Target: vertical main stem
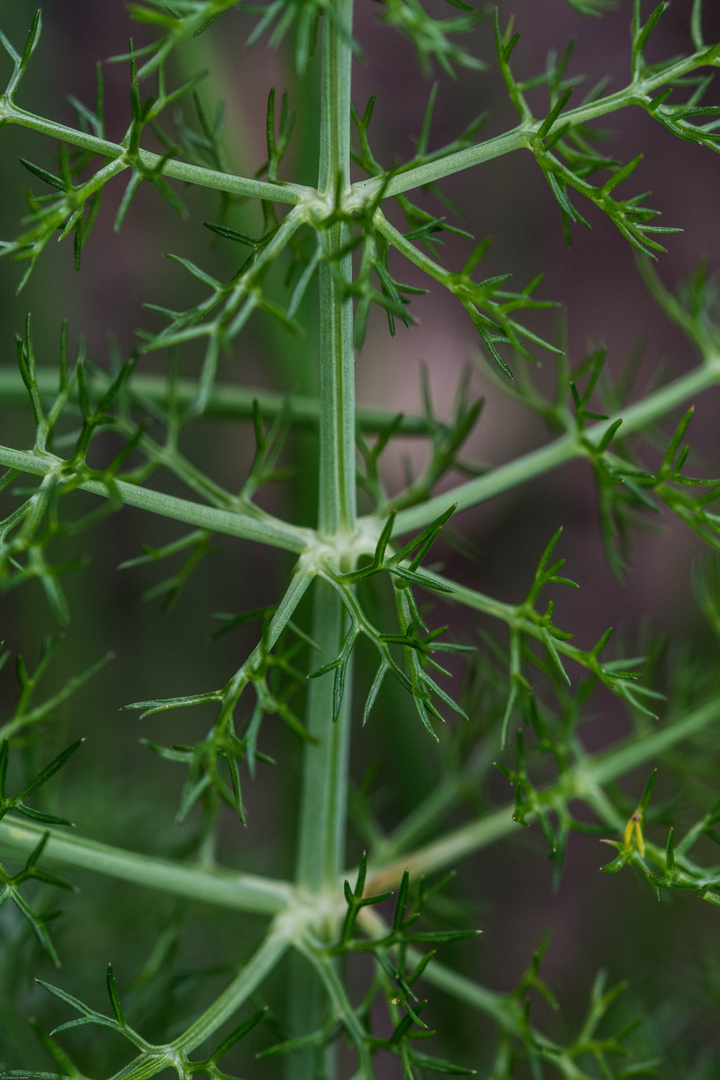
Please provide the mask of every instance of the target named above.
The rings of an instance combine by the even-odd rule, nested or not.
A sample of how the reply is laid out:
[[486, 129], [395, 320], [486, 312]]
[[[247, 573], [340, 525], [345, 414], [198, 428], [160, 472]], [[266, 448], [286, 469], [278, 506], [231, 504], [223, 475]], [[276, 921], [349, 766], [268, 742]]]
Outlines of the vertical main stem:
[[[352, 659], [347, 672], [343, 702], [337, 722], [333, 724], [333, 678], [331, 674], [312, 680], [309, 684], [306, 727], [317, 742], [307, 746], [305, 751], [297, 874], [297, 883], [305, 889], [316, 893], [326, 889], [336, 889], [344, 858], [347, 794], [347, 779], [352, 671]], [[340, 597], [326, 582], [319, 580], [315, 583], [315, 605], [312, 635], [320, 650], [317, 654], [325, 663], [339, 654], [345, 629]]]
[[[354, 532], [356, 524], [355, 426], [353, 327], [352, 299], [342, 285], [352, 280], [352, 260], [349, 254], [334, 262], [322, 261], [319, 272], [320, 310], [320, 439], [318, 528], [331, 546]], [[338, 719], [333, 723], [333, 676], [328, 674], [310, 682], [306, 726], [316, 742], [306, 744], [300, 812], [300, 828], [296, 883], [312, 894], [336, 888], [344, 857], [346, 827], [352, 666], [350, 662], [345, 681], [343, 704]], [[318, 187], [320, 194], [342, 197], [350, 182], [351, 70], [352, 56], [349, 44], [352, 27], [353, 0], [333, 0], [333, 12], [323, 16], [323, 51], [320, 152]], [[326, 582], [316, 579], [313, 637], [319, 648], [312, 661], [315, 666], [326, 664], [338, 655], [347, 629], [341, 598]], [[315, 1031], [321, 1020], [320, 988], [316, 974], [299, 952], [293, 958], [290, 986], [290, 1019], [296, 1035]], [[309, 1047], [289, 1056], [287, 1076], [295, 1080], [309, 1080], [316, 1075], [315, 1048]], [[331, 226], [327, 235], [331, 256], [349, 246], [349, 227], [342, 222]]]
[[[320, 460], [319, 529], [331, 544], [354, 530], [356, 517], [354, 361], [352, 334], [352, 302], [326, 261], [320, 266]], [[325, 675], [310, 686], [307, 725], [316, 742], [308, 745], [305, 753], [297, 882], [311, 892], [334, 886], [340, 866], [345, 835], [347, 768], [351, 679], [346, 677], [343, 712], [333, 725], [332, 676]], [[353, 0], [335, 0], [334, 18], [324, 15], [319, 191], [344, 191], [349, 183], [351, 102], [351, 33]], [[338, 655], [344, 632], [344, 616], [340, 599], [330, 587], [317, 581], [313, 635], [321, 650], [313, 662], [322, 666]], [[331, 230], [331, 242], [335, 251], [344, 244], [344, 226], [335, 224]], [[340, 261], [341, 274], [349, 281], [353, 267], [349, 256]]]
[[[355, 422], [352, 299], [341, 295], [341, 287], [332, 268], [324, 262], [319, 268], [321, 337], [320, 348], [320, 399], [321, 405], [319, 431], [320, 459], [319, 531], [329, 538], [340, 533], [350, 534], [354, 531], [356, 514], [355, 485]], [[334, 251], [338, 251], [348, 241], [347, 228], [341, 224], [331, 228], [329, 240]], [[352, 272], [351, 255], [339, 259], [339, 268], [344, 280], [350, 280]]]
[[[342, 282], [352, 280], [352, 256], [348, 253], [332, 267], [328, 261], [322, 261], [319, 272], [320, 302], [320, 476], [319, 530], [329, 536], [354, 530], [356, 513], [354, 366], [352, 298], [343, 291]], [[335, 15], [332, 20], [325, 14], [322, 85], [320, 153], [318, 191], [327, 196], [347, 192], [350, 182], [351, 65], [352, 57], [349, 41], [352, 28], [353, 0], [335, 0]], [[349, 225], [338, 223], [331, 227], [328, 238], [332, 255], [348, 246]]]

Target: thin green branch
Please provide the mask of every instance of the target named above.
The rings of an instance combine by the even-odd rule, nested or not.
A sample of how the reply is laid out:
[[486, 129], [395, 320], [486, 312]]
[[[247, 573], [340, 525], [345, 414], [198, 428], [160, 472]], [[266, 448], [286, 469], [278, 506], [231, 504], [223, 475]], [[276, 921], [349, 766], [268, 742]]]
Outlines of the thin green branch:
[[[511, 1008], [506, 1004], [507, 998], [502, 994], [488, 989], [434, 960], [423, 972], [423, 976], [426, 981], [437, 988], [493, 1017], [506, 1030], [519, 1032], [520, 1028]], [[422, 954], [411, 947], [407, 952], [408, 964], [413, 965], [420, 962]]]
[[[531, 1040], [532, 1046], [556, 1048], [541, 1032], [527, 1024], [524, 1001], [516, 995], [500, 993], [487, 988], [433, 959], [423, 970], [423, 980], [445, 992], [452, 997], [493, 1018], [501, 1030], [524, 1041]], [[387, 925], [374, 908], [365, 908], [361, 916], [371, 936], [380, 936], [388, 931]], [[550, 1060], [558, 1067], [568, 1080], [587, 1080], [587, 1074], [578, 1072], [572, 1061], [562, 1061], [556, 1052]], [[411, 946], [406, 950], [406, 961], [410, 966], [420, 964], [424, 954]]]
[[[248, 1000], [278, 964], [290, 945], [289, 926], [277, 916], [264, 940], [249, 960], [245, 963], [229, 986], [187, 1030], [169, 1043], [157, 1045], [149, 1043], [130, 1030], [125, 1020], [114, 983], [110, 984], [110, 992], [116, 1017], [120, 1023], [120, 1030], [142, 1052], [116, 1073], [111, 1080], [147, 1080], [169, 1068], [174, 1070], [184, 1080], [196, 1073], [205, 1072], [214, 1077], [223, 1076], [214, 1062], [210, 1071], [202, 1067], [202, 1063], [191, 1063], [187, 1055], [203, 1043]], [[111, 1020], [108, 1026], [117, 1027]], [[55, 993], [66, 1000], [65, 995]]]
[[[582, 761], [567, 772], [559, 782], [566, 797], [584, 799], [587, 795], [594, 796], [599, 785], [610, 783], [633, 769], [654, 759], [672, 747], [703, 730], [720, 716], [720, 695], [715, 695], [702, 705], [676, 720], [667, 723], [659, 729], [641, 737], [633, 736], [608, 751]], [[424, 847], [371, 871], [367, 887], [370, 892], [381, 892], [398, 884], [407, 868], [413, 877], [441, 870], [503, 838], [518, 827], [513, 815], [516, 809], [513, 803], [489, 812], [478, 819], [448, 833]], [[525, 819], [530, 821], [534, 815], [530, 812]], [[353, 870], [345, 876], [352, 878]]]
[[298, 561], [295, 567], [289, 584], [274, 613], [266, 634], [232, 678], [225, 691], [224, 712], [231, 714], [243, 690], [253, 676], [262, 666], [268, 653], [273, 649], [282, 633], [291, 619], [297, 607], [317, 572], [312, 558], [305, 554]]
[[[208, 506], [121, 481], [114, 481], [114, 488], [124, 504], [146, 510], [162, 516], [213, 531], [300, 553], [312, 546], [314, 539], [314, 531], [291, 525], [264, 513], [256, 518], [246, 514], [235, 513]], [[0, 446], [0, 466], [43, 477], [59, 469], [63, 463], [60, 459], [45, 457]], [[106, 498], [110, 497], [108, 488], [100, 481], [89, 480], [78, 485], [79, 489]]]
[[374, 1075], [371, 1056], [367, 1043], [367, 1034], [348, 998], [346, 990], [338, 971], [337, 963], [329, 957], [318, 954], [312, 946], [306, 944], [299, 947], [313, 967], [320, 979], [327, 993], [330, 1004], [336, 1016], [343, 1024], [355, 1047], [358, 1059], [358, 1068], [352, 1080], [373, 1080]]
[[[476, 145], [421, 165], [394, 172], [389, 180], [385, 174], [355, 183], [352, 187], [350, 198], [359, 206], [372, 202], [381, 192], [383, 199], [416, 189], [519, 149], [530, 148], [546, 120], [534, 120], [521, 123], [512, 130]], [[575, 127], [586, 124], [624, 108], [634, 105], [643, 107], [650, 103], [660, 90], [703, 66], [718, 66], [718, 45], [680, 60], [651, 77], [636, 78], [623, 89], [583, 105], [561, 112], [561, 123]]]
[[195, 867], [137, 853], [88, 839], [60, 829], [54, 829], [9, 817], [0, 823], [0, 847], [8, 850], [29, 853], [35, 848], [45, 833], [51, 834], [43, 853], [45, 858], [170, 894], [234, 909], [264, 914], [275, 914], [285, 910], [293, 904], [293, 887], [288, 883], [254, 875], [227, 870]]
[[446, 812], [456, 807], [465, 795], [475, 795], [492, 761], [494, 750], [488, 742], [478, 746], [467, 764], [461, 769], [457, 768], [448, 772], [426, 796], [392, 831], [388, 836], [381, 836], [372, 845], [374, 856], [381, 864], [393, 860], [403, 852], [412, 848], [426, 833], [435, 831]]
[[188, 1053], [201, 1044], [228, 1019], [232, 1016], [243, 1003], [248, 1000], [272, 970], [277, 966], [289, 947], [291, 940], [292, 924], [285, 923], [282, 915], [276, 918], [263, 942], [253, 956], [241, 969], [228, 987], [190, 1027], [170, 1045], [179, 1052]]
[[[462, 859], [504, 838], [518, 827], [513, 817], [516, 805], [512, 803], [484, 814], [481, 818], [442, 836], [437, 840], [381, 867], [369, 869], [367, 889], [371, 893], [382, 892], [399, 884], [406, 869], [413, 878], [445, 868], [454, 866]], [[354, 871], [350, 869], [345, 876], [352, 878]]]
[[[214, 170], [169, 158], [142, 149], [138, 151], [138, 162], [150, 173], [160, 167], [160, 174], [173, 179], [238, 196], [255, 197], [281, 203], [295, 205], [314, 195], [314, 189], [294, 183], [260, 181]], [[111, 160], [123, 158], [128, 150], [125, 146], [98, 137], [85, 132], [35, 115], [12, 105], [5, 99], [0, 105], [0, 121], [17, 125], [51, 137], [68, 144], [92, 151]], [[127, 168], [132, 165], [128, 159]]]
[[394, 172], [389, 179], [386, 174], [360, 181], [352, 185], [349, 198], [352, 204], [362, 206], [372, 202], [382, 193], [383, 198], [390, 197], [427, 185], [451, 175], [520, 149], [526, 148], [529, 135], [528, 130], [520, 127], [476, 145], [439, 158], [422, 165]]
[[[451, 995], [490, 1015], [505, 1029], [518, 1033], [516, 1017], [508, 996], [489, 990], [444, 966], [434, 957], [432, 962], [426, 965], [422, 974], [423, 980], [444, 990]], [[370, 937], [379, 938], [384, 937], [390, 929], [387, 922], [379, 914], [377, 908], [368, 906], [362, 909], [359, 920]], [[421, 962], [423, 954], [410, 945], [405, 953], [409, 966], [415, 966]]]
[[[452, 504], [456, 504], [459, 511], [484, 502], [580, 457], [586, 457], [588, 453], [574, 434], [566, 434], [543, 446], [496, 468], [422, 504], [399, 512], [395, 520], [393, 535], [397, 536], [422, 528], [434, 520]], [[635, 434], [659, 420], [698, 394], [720, 382], [720, 356], [713, 356], [687, 374], [674, 380], [618, 413], [585, 429], [584, 437], [597, 446], [613, 423], [622, 418], [622, 436]]]

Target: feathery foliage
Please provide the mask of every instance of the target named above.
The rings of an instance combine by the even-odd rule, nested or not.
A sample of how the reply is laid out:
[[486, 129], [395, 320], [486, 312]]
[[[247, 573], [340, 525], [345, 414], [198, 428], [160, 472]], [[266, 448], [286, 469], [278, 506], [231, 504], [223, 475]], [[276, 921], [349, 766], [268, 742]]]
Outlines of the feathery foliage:
[[[540, 975], [547, 935], [512, 990], [496, 993], [464, 972], [477, 969], [477, 922], [494, 932], [494, 911], [470, 905], [471, 879], [452, 871], [488, 844], [533, 830], [545, 841], [556, 891], [577, 833], [614, 848], [601, 882], [619, 890], [628, 869], [659, 898], [720, 906], [717, 720], [720, 712], [717, 664], [692, 648], [580, 621], [559, 551], [573, 536], [575, 517], [548, 527], [530, 566], [516, 564], [489, 595], [482, 560], [458, 572], [457, 559], [478, 554], [461, 532], [461, 513], [574, 460], [588, 466], [596, 487], [600, 537], [610, 571], [624, 579], [632, 569], [634, 532], [676, 519], [716, 554], [720, 548], [719, 471], [686, 443], [697, 398], [720, 382], [718, 286], [706, 262], [674, 293], [665, 285], [661, 258], [676, 232], [634, 187], [643, 152], [615, 157], [604, 121], [619, 110], [642, 109], [673, 153], [718, 151], [720, 108], [713, 97], [720, 42], [708, 41], [709, 5], [693, 0], [684, 54], [659, 57], [667, 3], [631, 2], [628, 81], [612, 93], [604, 80], [585, 93], [569, 47], [551, 52], [541, 73], [526, 76], [514, 18], [457, 0], [379, 0], [371, 32], [348, 0], [145, 0], [127, 5], [139, 39], [110, 60], [130, 72], [119, 141], [101, 64], [92, 107], [72, 96], [73, 126], [27, 110], [22, 101], [45, 48], [39, 11], [20, 49], [5, 34], [0, 124], [38, 137], [19, 165], [30, 178], [27, 213], [0, 251], [22, 269], [18, 288], [43, 297], [16, 340], [16, 368], [0, 365], [0, 405], [21, 415], [1, 449], [0, 590], [40, 583], [49, 624], [35, 668], [17, 658], [17, 703], [0, 718], [0, 965], [7, 990], [0, 990], [0, 1063], [7, 1077], [144, 1080], [172, 1069], [179, 1078], [247, 1076], [373, 1080], [390, 1063], [407, 1080], [438, 1074], [597, 1080], [654, 1074], [708, 1076], [706, 1051], [689, 1021], [667, 1043], [666, 1014], [599, 972], [583, 1014]], [[479, 242], [440, 182], [467, 171], [479, 193], [481, 165], [528, 150], [554, 196], [568, 243], [603, 214], [628, 242], [659, 315], [682, 332], [696, 359], [688, 373], [639, 388], [639, 353], [619, 372], [605, 346], [576, 355], [537, 268], [526, 285], [493, 270], [489, 236]], [[445, 420], [422, 368], [418, 415], [355, 406], [355, 373], [379, 347], [378, 326], [415, 331], [436, 284], [460, 304], [477, 335], [480, 378], [550, 429], [551, 440], [503, 465], [480, 461], [474, 436], [495, 420], [465, 370]], [[122, 735], [109, 735], [97, 704], [88, 744], [104, 754], [62, 790], [56, 776], [80, 747], [81, 691], [110, 658], [60, 662], [62, 635], [77, 643], [88, 574], [105, 575], [122, 530], [95, 553], [92, 572], [77, 538], [126, 518], [139, 509], [148, 537], [121, 557], [123, 599], [161, 600], [170, 685], [151, 660], [135, 672], [122, 654]], [[82, 276], [99, 251], [107, 274], [146, 193], [153, 216], [171, 209], [178, 239], [134, 347], [111, 346], [106, 367], [62, 325], [57, 369], [45, 361], [51, 240], [74, 236], [73, 270]], [[109, 1013], [42, 979], [50, 1003], [31, 995], [39, 1050], [54, 1063], [42, 1069], [23, 1033], [29, 971], [58, 960], [45, 899], [71, 886], [54, 866], [76, 867], [122, 957], [150, 920], [146, 888], [175, 898], [133, 985], [108, 967]], [[353, 98], [353, 66], [371, 56], [372, 37], [394, 30], [409, 40], [423, 74], [436, 71], [410, 157], [385, 156], [374, 94], [363, 108]], [[261, 159], [237, 169], [253, 139], [234, 139], [221, 102], [210, 108], [197, 57], [210, 58], [212, 91], [223, 79], [219, 34], [232, 42], [233, 78], [240, 48], [272, 46], [293, 71], [289, 92], [268, 92]], [[220, 679], [193, 684], [198, 649], [172, 628], [184, 606], [198, 630], [213, 573], [222, 581], [223, 611], [214, 615]], [[491, 74], [479, 44], [486, 45], [518, 123], [487, 139], [473, 104]], [[200, 904], [232, 911], [217, 966], [177, 967], [203, 935]], [[713, 560], [694, 576], [699, 604], [713, 635], [720, 638], [720, 576]], [[66, 916], [54, 936], [76, 983], [88, 947]], [[177, 846], [162, 825], [170, 762], [182, 766]], [[350, 751], [350, 732], [382, 749], [377, 775], [392, 774], [392, 790], [359, 775], [365, 749]], [[139, 737], [150, 753], [134, 768], [149, 784], [123, 777], [119, 740]], [[436, 148], [437, 101], [457, 93], [451, 140]], [[569, 16], [621, 18], [610, 0], [568, 0]], [[283, 375], [284, 393], [250, 387], [260, 338], [262, 367]], [[410, 436], [426, 445], [400, 481], [397, 463]], [[498, 804], [495, 766], [511, 784], [515, 797]], [[103, 875], [126, 883], [111, 901], [97, 882]], [[568, 1019], [559, 1025], [532, 1004], [538, 996]], [[114, 198], [116, 239], [98, 225]], [[48, 168], [40, 135], [56, 146], [57, 163]], [[662, 907], [660, 959], [672, 936]], [[184, 241], [194, 233], [207, 245], [198, 257]], [[519, 531], [532, 537], [532, 499]], [[296, 872], [287, 869], [297, 826]], [[55, 812], [61, 800], [79, 825]]]

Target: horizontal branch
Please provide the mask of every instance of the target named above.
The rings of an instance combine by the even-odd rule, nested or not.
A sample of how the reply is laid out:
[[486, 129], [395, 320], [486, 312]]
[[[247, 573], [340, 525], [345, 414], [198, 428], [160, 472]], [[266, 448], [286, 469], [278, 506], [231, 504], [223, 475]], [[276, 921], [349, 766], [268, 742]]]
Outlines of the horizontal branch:
[[[565, 434], [546, 445], [514, 459], [423, 503], [399, 512], [396, 517], [393, 536], [424, 528], [455, 503], [459, 511], [475, 506], [542, 475], [579, 457], [587, 457], [587, 451], [574, 434]], [[720, 383], [720, 355], [710, 358], [689, 373], [678, 378], [618, 413], [585, 429], [583, 437], [598, 446], [611, 424], [621, 419], [620, 437], [636, 434], [710, 387]]]
[[[545, 121], [545, 119], [526, 121], [509, 131], [478, 144], [396, 173], [390, 179], [384, 174], [355, 183], [352, 187], [350, 198], [357, 206], [371, 202], [380, 193], [386, 198], [421, 187], [519, 149], [529, 148]], [[635, 80], [619, 91], [575, 108], [563, 111], [556, 120], [557, 124], [577, 126], [586, 124], [624, 108], [649, 104], [658, 91], [700, 67], [708, 65], [718, 66], [717, 58], [709, 61], [701, 56], [683, 58], [667, 69], [647, 78]], [[707, 49], [705, 55], [709, 56], [713, 50]]]
[[[578, 763], [561, 778], [562, 790], [581, 800], [586, 792], [594, 795], [599, 785], [609, 783], [641, 765], [645, 764], [679, 743], [702, 730], [720, 717], [720, 695], [715, 695], [702, 705], [679, 718], [642, 737], [632, 736], [610, 750]], [[371, 869], [367, 888], [370, 893], [380, 892], [398, 885], [406, 868], [413, 877], [443, 869], [503, 838], [519, 827], [513, 819], [516, 807], [514, 802], [489, 812], [480, 818], [448, 833], [422, 848], [394, 860], [386, 865]], [[531, 821], [534, 815], [528, 812], [526, 820]], [[352, 870], [346, 875], [353, 881]]]
[[[296, 205], [314, 194], [314, 189], [299, 184], [279, 182], [267, 182], [210, 169], [171, 158], [164, 161], [160, 155], [141, 149], [138, 153], [140, 164], [151, 172], [163, 161], [160, 171], [164, 176], [195, 185], [239, 196], [254, 197], [281, 203]], [[106, 158], [115, 159], [125, 154], [127, 149], [123, 145], [99, 138], [86, 132], [40, 117], [9, 104], [5, 100], [0, 118], [6, 122], [30, 129], [57, 139], [65, 143], [92, 151]]]
[[[312, 530], [291, 525], [264, 513], [256, 519], [249, 514], [237, 513], [208, 506], [122, 481], [114, 481], [113, 486], [125, 505], [147, 510], [158, 515], [220, 533], [254, 541], [282, 549], [301, 553], [314, 543], [315, 534]], [[34, 454], [0, 446], [0, 465], [42, 477], [58, 466], [59, 461], [40, 457]], [[106, 498], [110, 493], [107, 486], [99, 481], [89, 480], [79, 485], [79, 489]]]
[[412, 190], [525, 147], [528, 139], [528, 131], [519, 127], [476, 145], [455, 152], [427, 163], [395, 173], [389, 180], [385, 174], [352, 184], [349, 200], [351, 204], [361, 206], [374, 200], [382, 190], [383, 197], [389, 197]]
[[220, 906], [263, 914], [276, 914], [292, 905], [293, 890], [291, 884], [255, 875], [220, 869], [208, 869], [175, 863], [169, 860], [140, 854], [78, 836], [71, 832], [54, 829], [9, 817], [0, 822], [0, 848], [27, 853], [32, 851], [45, 833], [51, 834], [43, 853], [46, 858], [174, 895]]
[[[264, 418], [273, 419], [290, 404], [290, 423], [295, 427], [317, 428], [319, 421], [319, 405], [317, 399], [308, 395], [290, 394], [286, 395], [264, 390], [220, 383], [213, 388], [201, 418], [252, 419], [255, 400]], [[141, 407], [144, 402], [164, 406], [169, 402], [171, 395], [181, 409], [195, 404], [198, 392], [197, 382], [189, 379], [177, 380], [170, 391], [167, 378], [160, 376], [134, 374], [127, 389], [130, 399]], [[0, 406], [28, 406], [27, 392], [16, 366], [0, 366]], [[357, 425], [364, 433], [375, 434], [387, 428], [397, 415], [380, 409], [360, 408], [356, 412]], [[56, 369], [37, 367], [35, 375], [41, 402], [51, 405], [58, 393], [58, 374]], [[400, 435], [413, 436], [428, 434], [432, 424], [422, 415], [403, 415], [395, 432]], [[111, 384], [112, 378], [101, 370], [87, 375], [88, 390], [92, 401], [99, 400]]]

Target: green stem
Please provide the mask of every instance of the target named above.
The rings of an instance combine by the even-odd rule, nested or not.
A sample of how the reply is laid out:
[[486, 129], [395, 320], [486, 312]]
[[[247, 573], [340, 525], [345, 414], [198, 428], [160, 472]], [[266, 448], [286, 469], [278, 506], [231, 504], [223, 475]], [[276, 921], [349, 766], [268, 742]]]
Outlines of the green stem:
[[280, 916], [274, 923], [260, 947], [243, 967], [229, 986], [189, 1028], [173, 1042], [172, 1048], [188, 1053], [201, 1044], [228, 1019], [232, 1016], [243, 1003], [249, 999], [265, 978], [278, 964], [290, 945], [290, 935]]
[[[239, 514], [168, 495], [164, 493], [121, 481], [114, 481], [114, 487], [125, 505], [147, 510], [159, 515], [216, 532], [251, 540], [298, 553], [305, 551], [314, 541], [314, 531], [286, 523], [263, 512], [256, 518], [246, 514]], [[44, 457], [0, 446], [0, 466], [43, 477], [62, 464], [61, 459]], [[103, 482], [89, 480], [78, 485], [79, 489], [108, 499], [111, 493]]]
[[0, 847], [8, 850], [29, 853], [34, 849], [45, 834], [50, 833], [44, 853], [45, 858], [174, 895], [220, 906], [262, 914], [274, 914], [291, 907], [293, 900], [293, 887], [288, 883], [255, 875], [220, 869], [203, 869], [137, 853], [75, 835], [71, 832], [45, 827], [11, 817], [0, 822]]
[[[678, 743], [704, 729], [720, 716], [720, 695], [716, 695], [680, 719], [668, 723], [659, 729], [639, 738], [632, 736], [613, 749], [577, 764], [557, 782], [566, 797], [582, 799], [588, 794], [594, 797], [600, 784], [607, 784], [663, 753]], [[397, 860], [373, 870], [367, 888], [369, 892], [381, 892], [398, 884], [406, 868], [413, 877], [440, 870], [506, 836], [518, 827], [513, 817], [516, 808], [514, 803], [489, 812], [479, 819], [446, 834], [430, 844]], [[353, 871], [346, 874], [351, 881]], [[531, 820], [534, 815], [528, 814], [526, 820]]]
[[[306, 727], [317, 742], [307, 745], [305, 750], [297, 874], [297, 884], [312, 893], [336, 888], [344, 857], [351, 692], [352, 678], [352, 659], [347, 671], [342, 709], [336, 723], [332, 724], [334, 681], [331, 673], [312, 680], [309, 685]], [[319, 648], [316, 656], [320, 665], [328, 662], [338, 655], [341, 647], [345, 621], [340, 596], [324, 581], [316, 581], [315, 607], [312, 635]]]
[[[324, 261], [319, 270], [321, 331], [320, 440], [320, 476], [319, 529], [324, 535], [331, 536], [340, 532], [351, 534], [355, 526], [355, 424], [354, 401], [354, 362], [352, 342], [352, 300], [341, 296], [341, 287], [329, 265]], [[331, 244], [335, 250], [343, 243], [345, 230], [335, 226], [331, 231]], [[350, 256], [340, 260], [340, 271], [348, 281], [352, 270]]]
[[[354, 531], [356, 514], [354, 368], [352, 337], [352, 303], [325, 262], [320, 269], [321, 373], [320, 398], [319, 530], [331, 541]], [[334, 726], [330, 722], [333, 715], [333, 680], [326, 677], [313, 681], [308, 696], [308, 727], [319, 743], [307, 747], [302, 799], [298, 870], [298, 883], [313, 891], [335, 886], [342, 859], [345, 828], [349, 714], [352, 682], [347, 676], [342, 713]], [[349, 182], [350, 157], [351, 73], [352, 56], [349, 44], [352, 27], [353, 0], [336, 0], [335, 18], [324, 20], [319, 189], [325, 196], [339, 184], [344, 190]], [[325, 583], [318, 582], [313, 635], [320, 647], [320, 665], [338, 655], [344, 631], [344, 616], [339, 598]], [[332, 225], [330, 243], [336, 246], [342, 242], [341, 227]], [[348, 257], [340, 261], [340, 274], [352, 275], [352, 267]]]
[[[413, 190], [516, 150], [530, 147], [545, 119], [525, 122], [510, 131], [483, 142], [418, 166], [408, 168], [398, 173], [387, 182], [384, 174], [353, 184], [351, 195], [354, 204], [361, 205], [371, 202], [382, 189], [385, 198]], [[711, 48], [700, 54], [682, 59], [669, 68], [649, 78], [635, 80], [623, 89], [598, 100], [561, 113], [556, 123], [579, 126], [633, 105], [642, 107], [648, 104], [658, 92], [678, 79], [701, 67], [718, 65], [717, 50]]]
[[[351, 687], [351, 676], [348, 672], [340, 718], [333, 725], [333, 679], [325, 676], [311, 682], [308, 697], [308, 730], [318, 741], [306, 747], [301, 808], [297, 883], [312, 892], [335, 887], [342, 862], [346, 815]], [[320, 406], [320, 487], [319, 528], [330, 539], [352, 531], [355, 525], [354, 386], [351, 300], [343, 297], [339, 283], [325, 262], [320, 271], [321, 369]], [[324, 29], [319, 186], [325, 193], [337, 183], [346, 186], [349, 175], [349, 152], [351, 53], [348, 43], [352, 26], [352, 0], [337, 0], [337, 20], [326, 20]], [[317, 582], [313, 636], [320, 648], [319, 664], [332, 660], [341, 649], [345, 621], [340, 598], [323, 582]], [[332, 227], [332, 243], [341, 243], [339, 227]], [[340, 269], [351, 274], [352, 266], [343, 258]]]
[[586, 775], [591, 785], [605, 785], [654, 758], [658, 757], [683, 740], [694, 736], [717, 718], [720, 711], [720, 696], [716, 695], [682, 717], [664, 725], [639, 738], [633, 737], [606, 752], [595, 755], [586, 765], [579, 767], [578, 794], [582, 797], [583, 779]]
[[[264, 418], [272, 419], [282, 412], [290, 401], [290, 422], [294, 427], [318, 428], [320, 408], [317, 398], [299, 394], [287, 395], [221, 383], [213, 388], [200, 420], [212, 418], [233, 419], [252, 419], [255, 400]], [[140, 406], [147, 403], [153, 406], [166, 407], [171, 396], [166, 377], [134, 374], [127, 393], [131, 401]], [[0, 366], [0, 406], [25, 407], [28, 401], [27, 392], [16, 366]], [[356, 410], [356, 423], [365, 433], [374, 434], [382, 431], [395, 419], [395, 414], [379, 409], [365, 408]], [[51, 406], [57, 396], [58, 378], [55, 368], [37, 368], [35, 375], [41, 403]], [[172, 397], [180, 411], [196, 402], [198, 390], [196, 381], [180, 379], [173, 386]], [[422, 415], [402, 415], [397, 428], [398, 434], [409, 436], [427, 435], [432, 423]], [[99, 401], [111, 384], [111, 376], [97, 370], [86, 378], [91, 402]]]
[[[192, 184], [240, 196], [248, 196], [295, 205], [314, 194], [313, 189], [302, 185], [280, 182], [266, 182], [221, 172], [170, 158], [165, 161], [161, 169], [162, 175]], [[35, 115], [5, 102], [0, 118], [8, 122], [49, 136], [68, 144], [90, 150], [112, 160], [123, 157], [128, 149], [123, 145], [99, 138], [90, 134]], [[141, 149], [138, 153], [140, 163], [149, 171], [154, 170], [162, 160], [160, 155]], [[132, 164], [128, 159], [127, 168]]]
[[[574, 434], [565, 434], [546, 445], [519, 457], [424, 503], [397, 513], [393, 536], [424, 528], [454, 503], [459, 510], [475, 506], [546, 473], [579, 457], [587, 456], [587, 452]], [[622, 419], [621, 437], [636, 434], [708, 388], [720, 383], [720, 355], [715, 355], [690, 372], [674, 380], [621, 412], [591, 426], [584, 433], [585, 438], [597, 446], [608, 428], [618, 419]]]
[[352, 1080], [373, 1080], [373, 1074], [371, 1055], [367, 1045], [367, 1033], [357, 1016], [348, 997], [342, 980], [339, 975], [336, 963], [324, 956], [319, 955], [309, 946], [300, 946], [301, 950], [314, 969], [326, 990], [331, 1007], [337, 1017], [342, 1023], [354, 1044], [358, 1059], [358, 1068]]
[[494, 751], [489, 741], [479, 745], [464, 768], [447, 773], [428, 794], [387, 837], [382, 837], [377, 845], [373, 843], [373, 850], [378, 861], [382, 863], [395, 858], [418, 842], [426, 833], [436, 831], [440, 821], [447, 811], [455, 807], [464, 796], [472, 797], [477, 795], [494, 757]]
[[[342, 282], [352, 280], [352, 260], [348, 253], [333, 267], [324, 259], [319, 268], [320, 313], [319, 531], [330, 545], [354, 532], [356, 521], [355, 411], [352, 297], [346, 295]], [[309, 689], [306, 726], [317, 741], [305, 747], [296, 879], [299, 886], [310, 893], [336, 889], [343, 861], [346, 829], [352, 668], [352, 659], [346, 673], [342, 706], [335, 723], [331, 722], [334, 712], [334, 679], [327, 675], [312, 681]], [[353, 0], [335, 0], [335, 19], [323, 19], [323, 63], [321, 89], [321, 124], [318, 190], [325, 198], [348, 189], [350, 170], [351, 80], [352, 55], [349, 44], [352, 27]], [[320, 647], [319, 665], [330, 662], [340, 652], [347, 622], [339, 595], [325, 581], [316, 581], [313, 637]], [[299, 1034], [314, 1030], [318, 1026], [319, 1000], [318, 974], [298, 961], [291, 970], [290, 994], [293, 1028]], [[316, 1050], [310, 1048], [289, 1057], [286, 1075], [294, 1080], [309, 1080], [316, 1075]], [[348, 226], [341, 223], [331, 225], [324, 240], [334, 253], [347, 244]]]
[[[333, 265], [325, 258], [319, 267], [320, 308], [320, 485], [319, 531], [329, 536], [342, 532], [352, 533], [355, 526], [356, 506], [353, 320], [352, 297], [346, 294], [343, 284], [352, 280], [352, 258], [349, 252]], [[351, 77], [352, 54], [348, 43], [352, 28], [353, 0], [336, 0], [336, 22], [325, 20], [321, 107], [321, 129], [318, 192], [327, 198], [335, 191], [348, 192], [350, 171]], [[327, 241], [331, 258], [347, 246], [350, 233], [348, 224], [336, 223], [327, 230]], [[338, 31], [342, 26], [347, 38]]]

